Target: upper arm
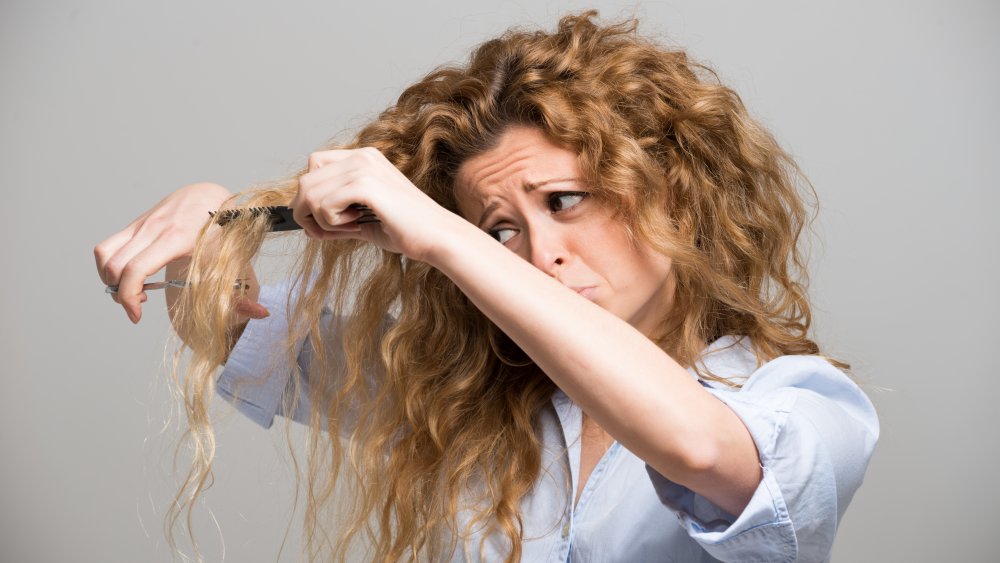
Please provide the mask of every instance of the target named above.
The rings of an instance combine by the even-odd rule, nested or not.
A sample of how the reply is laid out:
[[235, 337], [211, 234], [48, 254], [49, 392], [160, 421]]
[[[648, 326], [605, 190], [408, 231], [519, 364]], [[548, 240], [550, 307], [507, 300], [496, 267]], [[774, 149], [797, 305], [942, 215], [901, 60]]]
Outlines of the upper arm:
[[712, 393], [729, 406], [746, 425], [758, 449], [763, 477], [748, 505], [739, 515], [728, 514], [698, 495], [650, 471], [650, 475], [662, 500], [677, 513], [688, 532], [714, 556], [723, 560], [751, 559], [821, 561], [828, 557], [839, 520], [862, 481], [879, 432], [877, 417], [869, 399], [846, 375], [819, 357], [789, 356], [770, 361], [754, 373], [741, 390], [709, 389]]

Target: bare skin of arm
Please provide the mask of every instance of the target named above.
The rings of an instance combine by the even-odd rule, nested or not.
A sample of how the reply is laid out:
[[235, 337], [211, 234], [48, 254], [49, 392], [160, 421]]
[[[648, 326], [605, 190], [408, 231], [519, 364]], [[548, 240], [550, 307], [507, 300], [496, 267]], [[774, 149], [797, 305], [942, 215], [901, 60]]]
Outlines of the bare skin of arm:
[[[746, 427], [733, 411], [703, 388], [689, 372], [633, 325], [591, 301], [504, 246], [479, 227], [434, 203], [374, 149], [317, 152], [310, 156], [310, 172], [300, 179], [300, 191], [291, 206], [308, 236], [324, 240], [361, 239], [436, 267], [451, 279], [471, 301], [532, 358], [541, 370], [604, 430], [665, 477], [700, 494], [733, 515], [742, 512], [762, 478], [757, 449]], [[348, 208], [351, 203], [363, 203], [373, 209], [383, 223], [357, 225], [358, 213]], [[545, 212], [543, 221], [558, 221], [563, 229], [564, 215]], [[545, 189], [531, 191], [537, 198]]]
[[761, 477], [756, 447], [743, 423], [727, 406], [703, 389], [687, 370], [626, 322], [585, 299], [499, 245], [469, 223], [460, 220], [452, 223], [454, 230], [427, 260], [447, 274], [488, 317], [520, 346], [557, 385], [614, 438], [669, 479], [697, 492], [731, 513], [739, 514], [749, 501]]

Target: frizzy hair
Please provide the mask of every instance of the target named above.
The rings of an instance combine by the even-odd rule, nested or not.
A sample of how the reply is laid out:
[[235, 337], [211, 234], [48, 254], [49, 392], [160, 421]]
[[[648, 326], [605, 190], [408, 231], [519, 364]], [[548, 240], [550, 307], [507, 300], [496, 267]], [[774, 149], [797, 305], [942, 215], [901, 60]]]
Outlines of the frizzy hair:
[[[562, 18], [555, 32], [512, 30], [475, 48], [467, 65], [439, 67], [411, 86], [347, 145], [331, 143], [322, 149], [374, 147], [441, 206], [458, 212], [453, 189], [460, 164], [492, 147], [511, 126], [536, 127], [556, 144], [579, 155], [579, 171], [595, 196], [612, 207], [630, 238], [671, 257], [677, 286], [672, 311], [652, 337], [682, 365], [695, 367], [704, 344], [726, 334], [749, 335], [760, 363], [785, 354], [819, 354], [819, 348], [808, 336], [811, 317], [800, 234], [809, 219], [805, 199], [812, 192], [792, 160], [767, 131], [751, 119], [737, 94], [723, 85], [709, 68], [691, 61], [682, 49], [667, 48], [637, 34], [635, 20], [599, 26], [595, 10]], [[308, 389], [300, 389], [297, 376], [284, 412], [295, 412], [301, 391], [310, 398], [305, 525], [309, 560], [346, 560], [351, 544], [368, 545], [367, 560], [441, 560], [458, 549], [479, 550], [460, 539], [479, 527], [508, 540], [510, 561], [520, 561], [523, 529], [519, 506], [542, 472], [537, 420], [556, 387], [442, 273], [431, 267], [357, 241], [309, 241], [302, 252], [288, 306], [292, 323], [283, 362], [308, 369]], [[178, 319], [196, 345], [181, 388], [195, 451], [193, 466], [169, 516], [170, 530], [185, 506], [189, 512], [211, 474], [215, 441], [207, 411], [218, 369], [230, 346], [231, 283], [259, 251], [266, 228], [263, 218], [231, 222], [222, 232], [219, 252], [210, 259], [205, 242], [197, 245], [189, 277], [200, 281], [180, 301]], [[242, 206], [289, 204], [304, 169], [291, 178], [243, 194]], [[352, 492], [335, 503], [350, 522], [330, 531], [324, 513], [339, 486]], [[337, 320], [332, 328], [319, 322], [327, 306]], [[307, 366], [298, 351], [302, 341], [311, 352]], [[717, 373], [700, 376], [734, 384]]]

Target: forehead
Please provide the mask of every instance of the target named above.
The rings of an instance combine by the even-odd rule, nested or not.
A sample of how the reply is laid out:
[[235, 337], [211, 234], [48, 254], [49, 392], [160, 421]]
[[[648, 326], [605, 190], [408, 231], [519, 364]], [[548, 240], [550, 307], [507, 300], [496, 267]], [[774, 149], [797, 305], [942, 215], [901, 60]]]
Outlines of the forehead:
[[492, 197], [501, 196], [511, 190], [530, 190], [541, 183], [555, 179], [579, 178], [577, 155], [551, 142], [539, 129], [517, 125], [504, 132], [494, 147], [465, 161], [459, 168], [456, 177], [456, 196], [462, 208], [475, 201], [481, 204]]

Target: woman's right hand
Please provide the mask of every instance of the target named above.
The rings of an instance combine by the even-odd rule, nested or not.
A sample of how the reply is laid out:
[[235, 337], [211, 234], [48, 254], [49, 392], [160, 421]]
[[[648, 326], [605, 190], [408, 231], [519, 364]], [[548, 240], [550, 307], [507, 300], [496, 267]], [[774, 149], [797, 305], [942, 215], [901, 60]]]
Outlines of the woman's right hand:
[[[218, 184], [200, 183], [186, 186], [172, 193], [133, 221], [128, 226], [99, 243], [94, 250], [98, 273], [103, 283], [119, 286], [118, 292], [111, 294], [113, 300], [122, 305], [131, 321], [137, 324], [141, 317], [141, 304], [148, 299], [142, 287], [148, 278], [172, 262], [185, 260], [192, 255], [198, 234], [208, 217], [208, 212], [218, 210], [233, 194]], [[237, 308], [244, 317], [259, 318], [267, 316], [267, 311], [256, 302], [257, 292], [256, 279], [251, 279], [252, 291]], [[212, 225], [208, 235], [220, 227]], [[253, 278], [253, 270], [248, 266], [249, 276]]]

